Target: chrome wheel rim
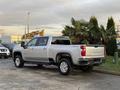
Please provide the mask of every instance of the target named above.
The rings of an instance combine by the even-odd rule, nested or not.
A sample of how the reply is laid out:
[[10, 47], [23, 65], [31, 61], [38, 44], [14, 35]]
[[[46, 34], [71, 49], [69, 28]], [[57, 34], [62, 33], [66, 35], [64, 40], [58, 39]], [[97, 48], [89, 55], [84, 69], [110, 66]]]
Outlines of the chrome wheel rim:
[[17, 67], [18, 66], [20, 65], [20, 59], [18, 58], [16, 58], [15, 62]]
[[61, 62], [60, 64], [60, 68], [61, 72], [66, 73], [68, 70], [68, 64], [65, 62]]

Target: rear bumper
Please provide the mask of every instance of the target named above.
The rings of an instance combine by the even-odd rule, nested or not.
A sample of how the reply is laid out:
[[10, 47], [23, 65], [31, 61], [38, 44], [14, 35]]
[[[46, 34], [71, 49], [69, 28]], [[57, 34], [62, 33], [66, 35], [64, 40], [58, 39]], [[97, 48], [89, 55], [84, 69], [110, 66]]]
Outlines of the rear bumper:
[[90, 65], [97, 66], [101, 64], [102, 64], [103, 60], [100, 58], [87, 59], [84, 59], [80, 58], [79, 61], [79, 65], [82, 66], [89, 66]]

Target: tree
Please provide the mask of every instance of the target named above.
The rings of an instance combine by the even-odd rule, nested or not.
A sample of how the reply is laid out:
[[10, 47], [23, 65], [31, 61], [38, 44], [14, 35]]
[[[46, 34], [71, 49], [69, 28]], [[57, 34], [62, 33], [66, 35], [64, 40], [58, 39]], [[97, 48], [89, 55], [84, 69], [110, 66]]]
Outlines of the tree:
[[113, 57], [115, 51], [116, 53], [117, 50], [116, 37], [116, 34], [117, 36], [115, 29], [115, 25], [114, 21], [112, 17], [110, 17], [109, 19], [108, 17], [107, 28], [106, 27], [107, 37], [108, 37], [107, 40], [108, 40], [106, 46], [106, 50], [108, 55], [112, 55]]
[[102, 41], [101, 39], [102, 43], [102, 44], [106, 44], [108, 40], [107, 41], [107, 37], [108, 39], [106, 30], [103, 25], [100, 25], [100, 29], [101, 37]]
[[86, 37], [87, 39], [88, 36], [88, 22], [87, 22], [83, 20], [75, 20], [73, 17], [71, 20], [71, 24], [73, 25], [69, 26], [67, 24], [62, 32], [64, 36], [69, 36], [72, 40], [72, 41], [76, 43], [80, 43], [81, 40], [83, 40], [87, 41]]
[[108, 19], [106, 31], [107, 31], [107, 35], [109, 40], [113, 38], [116, 38], [116, 34], [117, 36], [115, 29], [115, 25], [114, 21], [112, 17], [109, 17]]
[[100, 43], [101, 41], [102, 36], [102, 32], [99, 30], [101, 30], [98, 25], [98, 22], [95, 16], [93, 16], [90, 18], [89, 25], [89, 34], [90, 42], [94, 44]]

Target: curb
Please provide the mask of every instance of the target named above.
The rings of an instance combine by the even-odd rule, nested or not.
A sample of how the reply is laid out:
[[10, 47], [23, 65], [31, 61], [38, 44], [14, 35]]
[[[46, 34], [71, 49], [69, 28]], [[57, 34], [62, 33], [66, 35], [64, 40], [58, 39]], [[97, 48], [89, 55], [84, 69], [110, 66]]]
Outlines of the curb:
[[113, 75], [120, 76], [120, 73], [112, 71], [99, 70], [97, 69], [92, 71], [99, 73], [100, 73]]

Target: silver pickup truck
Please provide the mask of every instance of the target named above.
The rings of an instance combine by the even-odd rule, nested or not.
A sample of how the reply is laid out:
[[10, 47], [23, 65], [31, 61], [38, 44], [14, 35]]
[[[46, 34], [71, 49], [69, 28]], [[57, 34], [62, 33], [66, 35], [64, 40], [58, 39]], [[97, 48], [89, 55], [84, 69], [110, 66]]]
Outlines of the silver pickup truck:
[[56, 36], [58, 37], [52, 36], [46, 36], [42, 37], [36, 37], [31, 40], [26, 44], [23, 42], [22, 41], [21, 46], [15, 47], [13, 51], [13, 57], [14, 63], [16, 67], [20, 68], [24, 66], [24, 63], [31, 63], [36, 64], [39, 66], [41, 66], [45, 64], [51, 65], [55, 65], [59, 67], [58, 68], [59, 72], [63, 75], [67, 75], [72, 71], [74, 67], [78, 67], [80, 70], [85, 71], [90, 71], [92, 70], [94, 66], [100, 65], [102, 62], [102, 60], [105, 56], [104, 46], [96, 45], [87, 45], [89, 46], [82, 44], [84, 45], [72, 45], [70, 40], [68, 37], [62, 36]]

